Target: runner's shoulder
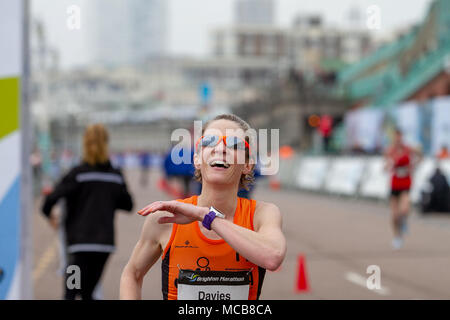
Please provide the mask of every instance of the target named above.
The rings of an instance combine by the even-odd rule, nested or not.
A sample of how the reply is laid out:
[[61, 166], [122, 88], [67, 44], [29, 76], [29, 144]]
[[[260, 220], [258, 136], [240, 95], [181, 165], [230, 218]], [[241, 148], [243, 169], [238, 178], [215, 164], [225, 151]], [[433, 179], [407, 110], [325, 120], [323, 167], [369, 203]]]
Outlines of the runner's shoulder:
[[259, 200], [255, 200], [256, 202], [256, 210], [279, 210], [277, 206], [273, 203]]
[[261, 222], [265, 221], [268, 219], [272, 220], [273, 219], [280, 219], [281, 217], [281, 212], [277, 205], [273, 203], [258, 200], [256, 202], [254, 219], [255, 221], [259, 220]]

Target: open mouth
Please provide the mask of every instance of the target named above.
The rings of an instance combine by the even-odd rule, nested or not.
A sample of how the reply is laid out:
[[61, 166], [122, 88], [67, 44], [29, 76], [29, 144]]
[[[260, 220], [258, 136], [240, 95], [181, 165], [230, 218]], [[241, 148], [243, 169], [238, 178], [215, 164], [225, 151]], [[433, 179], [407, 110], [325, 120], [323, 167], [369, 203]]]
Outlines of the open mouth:
[[215, 160], [210, 163], [210, 165], [211, 167], [216, 168], [222, 168], [226, 169], [230, 167], [230, 164], [227, 163], [223, 161], [219, 160]]

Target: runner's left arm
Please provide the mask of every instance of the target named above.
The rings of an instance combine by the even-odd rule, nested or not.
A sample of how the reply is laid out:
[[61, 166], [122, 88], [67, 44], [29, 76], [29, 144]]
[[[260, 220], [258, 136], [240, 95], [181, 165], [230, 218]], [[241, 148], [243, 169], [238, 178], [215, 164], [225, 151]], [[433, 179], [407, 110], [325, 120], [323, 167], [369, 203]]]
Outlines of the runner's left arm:
[[128, 190], [127, 184], [124, 176], [121, 171], [120, 174], [121, 175], [123, 180], [123, 184], [120, 186], [120, 190], [116, 200], [116, 208], [130, 212], [131, 212], [133, 208], [133, 199], [131, 195]]
[[63, 178], [56, 186], [54, 190], [46, 197], [42, 206], [42, 211], [44, 215], [48, 218], [50, 218], [52, 209], [58, 200], [66, 196], [72, 192], [77, 188], [77, 183], [74, 176], [72, 171], [65, 176]]
[[391, 155], [391, 149], [390, 147], [384, 152], [383, 157], [385, 162], [384, 169], [386, 171], [391, 171], [393, 166], [393, 161]]
[[286, 241], [282, 231], [282, 217], [278, 207], [271, 203], [259, 202], [258, 201], [254, 218], [254, 231], [237, 225], [228, 220], [215, 218], [211, 225], [211, 229], [219, 235], [235, 250], [243, 257], [259, 266], [272, 271], [278, 269], [284, 259], [286, 252]]

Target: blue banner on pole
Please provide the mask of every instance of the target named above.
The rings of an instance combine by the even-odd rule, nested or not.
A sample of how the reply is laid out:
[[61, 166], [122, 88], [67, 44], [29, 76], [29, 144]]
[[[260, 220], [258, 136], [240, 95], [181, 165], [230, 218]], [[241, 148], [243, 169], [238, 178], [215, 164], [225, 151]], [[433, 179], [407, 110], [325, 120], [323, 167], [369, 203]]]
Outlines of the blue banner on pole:
[[199, 94], [200, 92], [200, 97], [202, 104], [206, 104], [210, 102], [212, 94], [212, 89], [210, 85], [206, 82], [202, 83], [200, 86]]

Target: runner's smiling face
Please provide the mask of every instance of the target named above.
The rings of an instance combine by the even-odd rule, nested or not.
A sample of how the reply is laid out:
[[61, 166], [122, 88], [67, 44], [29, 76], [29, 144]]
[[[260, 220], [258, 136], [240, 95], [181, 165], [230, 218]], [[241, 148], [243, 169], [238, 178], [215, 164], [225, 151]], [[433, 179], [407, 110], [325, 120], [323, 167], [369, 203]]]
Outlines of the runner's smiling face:
[[[197, 151], [194, 156], [194, 161], [195, 167], [201, 171], [203, 184], [214, 184], [230, 186], [238, 186], [242, 174], [250, 174], [252, 167], [246, 158], [246, 150], [237, 148], [228, 148], [222, 140], [214, 146], [203, 146], [199, 143]], [[245, 141], [245, 134], [238, 124], [233, 121], [223, 119], [214, 121], [208, 125], [202, 136], [219, 136], [217, 137], [228, 136], [237, 137], [241, 141]]]

